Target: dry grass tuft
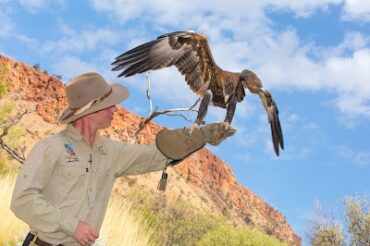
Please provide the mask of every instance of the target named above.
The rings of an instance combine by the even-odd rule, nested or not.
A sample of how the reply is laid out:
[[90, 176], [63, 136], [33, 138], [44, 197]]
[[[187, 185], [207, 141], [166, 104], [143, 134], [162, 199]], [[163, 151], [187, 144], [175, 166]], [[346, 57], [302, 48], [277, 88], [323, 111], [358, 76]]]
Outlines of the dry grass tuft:
[[152, 246], [157, 245], [154, 238], [155, 229], [150, 227], [149, 222], [145, 219], [140, 211], [134, 207], [126, 200], [119, 199], [117, 196], [113, 196], [110, 201], [108, 209], [101, 232], [101, 235], [104, 245], [110, 246], [121, 245]]
[[5, 176], [0, 176], [0, 219], [1, 217], [0, 226], [0, 245], [16, 245], [16, 242], [22, 241], [27, 233], [29, 229], [27, 225], [16, 217], [10, 210], [10, 206], [11, 198], [15, 182], [15, 174], [8, 174]]

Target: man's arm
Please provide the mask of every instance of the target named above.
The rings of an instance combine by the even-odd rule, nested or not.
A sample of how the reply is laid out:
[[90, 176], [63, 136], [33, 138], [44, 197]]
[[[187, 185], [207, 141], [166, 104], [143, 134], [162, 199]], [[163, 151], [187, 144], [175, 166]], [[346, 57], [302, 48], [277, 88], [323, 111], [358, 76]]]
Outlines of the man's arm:
[[18, 176], [16, 184], [13, 193], [11, 204], [11, 209], [16, 216], [37, 230], [48, 233], [62, 230], [73, 237], [78, 223], [78, 218], [71, 218], [64, 215], [62, 211], [48, 202], [45, 198], [42, 192], [43, 189], [47, 183], [55, 167], [58, 157], [52, 149], [53, 145], [49, 142], [42, 141], [34, 147], [28, 156]]
[[232, 126], [226, 127], [221, 123], [214, 123], [194, 130], [190, 132], [189, 129], [177, 129], [173, 130], [163, 129], [157, 134], [155, 143], [145, 145], [119, 144], [122, 146], [118, 151], [118, 165], [117, 176], [148, 173], [148, 172], [157, 171], [162, 169], [171, 162], [176, 164], [204, 146], [207, 143], [215, 146], [220, 144], [226, 138], [233, 135], [236, 131]]
[[161, 153], [157, 148], [155, 143], [148, 144], [144, 145], [136, 144], [127, 144], [119, 143], [119, 147], [117, 149], [118, 152], [117, 155], [116, 176], [127, 175], [135, 175], [147, 173], [160, 170], [164, 168], [170, 160]]

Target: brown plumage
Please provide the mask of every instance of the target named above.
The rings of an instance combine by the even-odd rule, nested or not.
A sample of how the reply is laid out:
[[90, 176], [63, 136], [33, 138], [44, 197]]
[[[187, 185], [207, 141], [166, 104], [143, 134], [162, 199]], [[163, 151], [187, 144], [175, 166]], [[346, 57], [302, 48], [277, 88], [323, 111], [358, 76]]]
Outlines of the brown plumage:
[[208, 44], [207, 38], [201, 34], [192, 32], [178, 31], [159, 36], [157, 39], [143, 44], [124, 53], [116, 58], [112, 65], [114, 71], [123, 70], [119, 75], [119, 77], [123, 76], [128, 77], [136, 74], [171, 66], [175, 65], [185, 78], [186, 82], [195, 93], [202, 98], [197, 118], [195, 122], [198, 125], [202, 123], [207, 111], [208, 106], [211, 101], [213, 105], [227, 109], [226, 117], [224, 121], [229, 125], [232, 121], [237, 102], [241, 102], [245, 96], [245, 87], [251, 92], [260, 96], [268, 115], [268, 120], [271, 125], [272, 137], [275, 152], [279, 156], [279, 148], [284, 148], [282, 132], [278, 115], [278, 109], [269, 92], [262, 87], [262, 83], [255, 73], [249, 70], [244, 70], [240, 73], [229, 72], [221, 69], [215, 62]]

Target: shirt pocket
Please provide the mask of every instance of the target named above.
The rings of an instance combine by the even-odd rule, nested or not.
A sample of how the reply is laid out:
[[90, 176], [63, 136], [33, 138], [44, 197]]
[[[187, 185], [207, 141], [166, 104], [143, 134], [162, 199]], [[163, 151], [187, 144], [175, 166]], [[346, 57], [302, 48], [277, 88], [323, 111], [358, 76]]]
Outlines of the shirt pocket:
[[69, 178], [73, 179], [74, 178], [88, 174], [87, 173], [87, 167], [77, 166], [78, 165], [72, 166], [66, 165], [61, 169], [61, 173], [63, 176], [63, 177], [68, 179]]
[[76, 164], [72, 165], [66, 165], [61, 168], [60, 173], [61, 178], [62, 182], [60, 186], [62, 200], [68, 200], [70, 201], [83, 199], [85, 196], [87, 188], [87, 181], [88, 183], [86, 167], [80, 166]]

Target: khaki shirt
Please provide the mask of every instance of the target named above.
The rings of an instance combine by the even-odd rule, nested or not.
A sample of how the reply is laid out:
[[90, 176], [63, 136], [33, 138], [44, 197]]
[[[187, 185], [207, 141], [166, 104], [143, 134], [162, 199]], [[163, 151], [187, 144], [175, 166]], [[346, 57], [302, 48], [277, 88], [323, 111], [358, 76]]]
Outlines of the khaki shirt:
[[136, 175], [161, 170], [169, 160], [156, 148], [155, 144], [143, 145], [128, 144], [114, 141], [108, 138], [97, 135], [92, 148], [85, 139], [72, 125], [68, 125], [65, 130], [41, 141], [34, 147], [28, 156], [19, 175], [15, 186], [10, 209], [22, 220], [29, 224], [32, 232], [36, 233], [39, 238], [52, 244], [79, 245], [73, 237], [75, 231], [80, 220], [85, 221], [96, 229], [100, 230], [113, 186], [116, 178], [123, 175]]

